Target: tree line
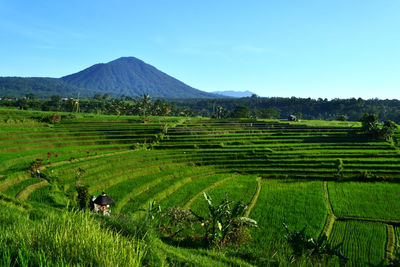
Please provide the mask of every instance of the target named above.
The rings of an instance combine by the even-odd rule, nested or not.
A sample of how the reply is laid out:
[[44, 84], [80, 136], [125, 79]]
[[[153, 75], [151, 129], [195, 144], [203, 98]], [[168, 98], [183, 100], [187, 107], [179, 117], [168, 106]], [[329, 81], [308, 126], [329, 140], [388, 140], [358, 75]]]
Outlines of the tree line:
[[373, 99], [365, 100], [360, 98], [342, 99], [334, 99], [330, 100], [321, 98], [315, 99], [290, 97], [292, 98], [268, 97], [260, 97], [253, 95], [253, 97], [221, 99], [177, 99], [171, 100], [179, 106], [184, 106], [194, 110], [197, 115], [229, 117], [236, 117], [240, 116], [262, 118], [278, 118], [285, 119], [294, 114], [298, 119], [319, 120], [341, 120], [358, 121], [365, 114], [376, 114], [379, 121], [391, 120], [400, 124], [400, 100], [387, 100]]
[[378, 121], [385, 121], [390, 120], [400, 124], [400, 100], [384, 100], [374, 99], [364, 100], [360, 98], [342, 99], [324, 99], [298, 98], [294, 97], [288, 98], [281, 98], [275, 97], [269, 98], [254, 96], [242, 98], [210, 99], [164, 99], [158, 98], [152, 99], [147, 93], [137, 97], [123, 96], [116, 98], [112, 98], [107, 94], [102, 95], [96, 94], [90, 99], [64, 99], [56, 95], [52, 96], [48, 99], [37, 99], [32, 93], [23, 98], [13, 99], [2, 98], [0, 105], [18, 107], [22, 109], [31, 109], [47, 111], [74, 111], [96, 113], [100, 114], [173, 116], [198, 116], [220, 118], [261, 118], [265, 119], [280, 118], [287, 118], [291, 115], [295, 115], [298, 119], [340, 120], [358, 121], [365, 114], [376, 114]]

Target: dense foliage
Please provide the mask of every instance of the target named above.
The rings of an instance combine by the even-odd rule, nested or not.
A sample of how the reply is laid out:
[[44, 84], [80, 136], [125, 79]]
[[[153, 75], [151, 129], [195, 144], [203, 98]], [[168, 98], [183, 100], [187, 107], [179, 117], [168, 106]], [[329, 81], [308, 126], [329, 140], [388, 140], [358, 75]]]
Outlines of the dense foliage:
[[[362, 120], [365, 114], [375, 114], [374, 123], [376, 124], [381, 121], [387, 121], [400, 122], [400, 100], [384, 100], [372, 99], [368, 100], [358, 99], [337, 99], [329, 100], [325, 99], [277, 98], [267, 98], [255, 97], [205, 100], [201, 99], [168, 99], [152, 98], [147, 93], [134, 98], [124, 95], [119, 98], [112, 98], [106, 93], [102, 95], [97, 93], [91, 99], [62, 99], [59, 95], [54, 95], [47, 99], [36, 99], [35, 94], [26, 94], [26, 98], [12, 99], [4, 99], [0, 102], [0, 106], [18, 107], [22, 109], [31, 109], [49, 111], [75, 111], [117, 115], [194, 116], [198, 116], [218, 118], [251, 118], [270, 119], [279, 118], [286, 119], [291, 115], [295, 115], [299, 119], [312, 119], [346, 121], [346, 120], [355, 121]], [[381, 134], [386, 136], [390, 133], [389, 127], [387, 132]]]
[[357, 121], [366, 113], [372, 113], [377, 114], [379, 121], [391, 120], [397, 123], [400, 123], [400, 100], [384, 100], [374, 99], [364, 100], [360, 98], [342, 99], [331, 99], [333, 100], [324, 99], [298, 98], [294, 97], [288, 98], [272, 97], [270, 98], [253, 96], [244, 98], [234, 99], [216, 99], [208, 100], [202, 99], [168, 100], [175, 103], [179, 106], [188, 107], [193, 110], [195, 114], [211, 116], [216, 113], [218, 107], [228, 111], [227, 116], [239, 106], [247, 106], [250, 110], [252, 115], [261, 118], [288, 118], [289, 115], [295, 115], [300, 119], [338, 120], [344, 120]]

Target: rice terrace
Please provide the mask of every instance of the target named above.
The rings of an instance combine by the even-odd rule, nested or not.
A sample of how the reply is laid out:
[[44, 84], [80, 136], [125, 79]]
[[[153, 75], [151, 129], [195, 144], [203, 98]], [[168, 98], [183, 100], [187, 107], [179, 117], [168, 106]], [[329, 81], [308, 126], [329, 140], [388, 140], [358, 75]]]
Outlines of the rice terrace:
[[[389, 141], [374, 139], [361, 133], [361, 122], [309, 120], [291, 121], [280, 119], [256, 119], [147, 116], [122, 116], [81, 113], [29, 111], [0, 108], [0, 185], [2, 266], [61, 265], [148, 266], [273, 266], [277, 265], [370, 266], [399, 265], [400, 225], [400, 153], [398, 145], [400, 135], [398, 129]], [[111, 217], [95, 214], [85, 207], [89, 202], [89, 197], [101, 195], [102, 190], [115, 201], [109, 206]], [[233, 214], [237, 211], [247, 222], [232, 219], [229, 226], [226, 212]], [[206, 219], [209, 213], [218, 213], [223, 208], [221, 216], [213, 218], [215, 224]], [[80, 206], [79, 201], [82, 194], [87, 197]], [[208, 222], [209, 233], [203, 229]], [[87, 210], [80, 212], [79, 206]]]

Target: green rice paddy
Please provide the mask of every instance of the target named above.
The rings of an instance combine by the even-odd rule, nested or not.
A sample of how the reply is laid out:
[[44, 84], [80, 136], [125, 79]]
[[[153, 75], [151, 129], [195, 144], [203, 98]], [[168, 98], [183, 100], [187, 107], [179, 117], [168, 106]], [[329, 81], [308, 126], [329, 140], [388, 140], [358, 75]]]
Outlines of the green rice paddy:
[[[292, 252], [285, 239], [284, 222], [291, 230], [300, 230], [305, 227], [307, 235], [317, 238], [328, 232], [328, 242], [333, 245], [341, 244], [342, 253], [349, 258], [348, 266], [375, 265], [389, 262], [385, 252], [392, 235], [398, 246], [400, 238], [400, 156], [398, 148], [394, 143], [372, 140], [358, 133], [360, 124], [355, 122], [302, 121], [295, 123], [279, 120], [226, 119], [222, 120], [197, 118], [99, 116], [88, 114], [61, 114], [61, 121], [54, 124], [42, 123], [38, 118], [48, 113], [0, 109], [0, 192], [4, 198], [10, 198], [13, 208], [24, 203], [34, 206], [64, 209], [72, 205], [76, 196], [75, 185], [87, 185], [91, 195], [97, 195], [103, 190], [115, 200], [115, 205], [111, 207], [112, 213], [130, 217], [155, 199], [163, 211], [174, 206], [189, 208], [199, 214], [205, 215], [208, 211], [202, 192], [207, 192], [214, 203], [218, 203], [228, 195], [229, 199], [242, 202], [252, 207], [249, 216], [258, 222], [259, 228], [251, 230], [252, 238], [251, 244], [238, 250], [236, 254], [222, 254], [205, 249], [178, 248], [165, 244], [159, 239], [155, 244], [164, 262], [182, 263], [186, 261], [200, 266], [200, 259], [208, 258], [209, 264], [242, 266], [249, 264], [260, 265], [273, 264], [288, 258]], [[32, 177], [28, 165], [38, 158], [42, 159], [41, 177]], [[344, 163], [343, 177], [335, 177], [336, 170], [335, 162], [340, 158]], [[359, 175], [366, 172], [376, 180], [360, 180]], [[325, 232], [328, 217], [333, 225], [332, 231]], [[386, 231], [388, 225], [394, 228], [393, 234]]]

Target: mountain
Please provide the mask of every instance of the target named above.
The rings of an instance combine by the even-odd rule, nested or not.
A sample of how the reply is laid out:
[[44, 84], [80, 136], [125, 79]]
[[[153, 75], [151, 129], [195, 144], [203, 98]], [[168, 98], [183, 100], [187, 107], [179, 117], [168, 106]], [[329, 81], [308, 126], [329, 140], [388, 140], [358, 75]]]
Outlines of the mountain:
[[249, 97], [253, 95], [255, 93], [248, 91], [216, 91], [212, 92], [212, 93], [226, 96], [239, 98], [244, 97]]
[[0, 97], [4, 96], [13, 97], [22, 97], [28, 94], [32, 93], [41, 98], [47, 98], [53, 95], [58, 95], [64, 97], [76, 97], [80, 93], [82, 97], [90, 97], [94, 95], [94, 92], [91, 90], [83, 90], [83, 89], [70, 84], [66, 83], [60, 79], [54, 78], [31, 77], [27, 78], [19, 77], [0, 77]]
[[219, 96], [217, 95], [201, 91], [193, 88], [174, 78], [164, 73], [152, 66], [134, 57], [123, 57], [105, 64], [97, 64], [92, 66], [77, 73], [62, 77], [61, 80], [69, 84], [82, 88], [87, 88], [96, 91], [101, 94], [107, 93], [111, 96], [119, 96], [123, 95], [130, 96], [138, 96], [146, 93], [153, 97], [182, 98], [214, 98]]
[[92, 97], [95, 93], [103, 94], [107, 93], [112, 97], [117, 97], [122, 95], [134, 97], [144, 94], [148, 94], [153, 97], [178, 98], [220, 98], [224, 96], [198, 90], [189, 86], [146, 63], [134, 57], [123, 57], [107, 63], [96, 64], [79, 72], [59, 78], [51, 78], [33, 77], [29, 78], [15, 77], [0, 77], [0, 96], [19, 97], [32, 93], [41, 98], [48, 97], [52, 95], [58, 95], [62, 97], [76, 97], [79, 93], [81, 97]]

